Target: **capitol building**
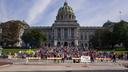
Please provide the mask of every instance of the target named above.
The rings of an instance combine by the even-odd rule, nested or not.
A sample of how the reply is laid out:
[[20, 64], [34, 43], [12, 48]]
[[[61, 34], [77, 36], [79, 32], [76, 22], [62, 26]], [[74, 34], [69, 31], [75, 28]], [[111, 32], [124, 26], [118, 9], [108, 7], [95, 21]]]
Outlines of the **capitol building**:
[[[44, 33], [46, 35], [47, 39], [48, 40], [44, 43], [43, 44], [44, 46], [55, 47], [76, 47], [89, 48], [90, 45], [89, 42], [92, 37], [95, 33], [95, 32], [97, 29], [101, 29], [104, 27], [89, 27], [79, 26], [81, 25], [77, 22], [75, 14], [72, 8], [72, 7], [69, 6], [67, 2], [66, 3], [65, 1], [63, 6], [59, 8], [57, 16], [56, 17], [56, 18], [55, 22], [51, 25], [53, 26], [39, 26], [41, 27], [33, 26], [29, 28], [36, 28], [41, 30], [43, 34]], [[18, 39], [21, 41], [19, 43], [15, 43], [19, 45], [15, 45], [18, 46], [22, 47], [21, 37], [20, 35]], [[2, 29], [0, 26], [0, 41], [1, 39]], [[13, 22], [12, 20], [11, 22]], [[8, 22], [7, 23], [8, 25]], [[5, 24], [6, 26], [6, 23]]]
[[89, 41], [92, 36], [93, 35], [94, 35], [96, 30], [101, 28], [103, 27], [87, 27], [79, 26], [81, 25], [77, 22], [75, 14], [72, 8], [72, 7], [69, 6], [67, 2], [64, 2], [64, 5], [58, 10], [58, 14], [57, 14], [55, 22], [51, 25], [53, 26], [47, 27], [42, 27], [44, 26], [38, 27], [31, 27], [33, 28], [37, 28], [42, 30], [42, 32], [44, 32], [46, 34], [48, 41], [44, 44], [48, 46], [52, 46], [65, 47], [65, 46], [72, 47], [81, 47], [88, 48], [89, 46]]

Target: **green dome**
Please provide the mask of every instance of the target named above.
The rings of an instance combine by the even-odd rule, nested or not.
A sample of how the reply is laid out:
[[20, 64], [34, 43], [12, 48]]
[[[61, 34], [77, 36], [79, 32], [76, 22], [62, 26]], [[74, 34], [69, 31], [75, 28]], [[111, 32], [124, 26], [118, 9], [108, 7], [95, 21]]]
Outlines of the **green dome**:
[[70, 6], [69, 7], [67, 2], [66, 2], [65, 2], [63, 7], [60, 8], [58, 12], [58, 14], [74, 14], [73, 10]]
[[67, 2], [65, 2], [63, 7], [60, 8], [56, 17], [56, 20], [59, 21], [75, 21], [75, 17], [76, 18], [72, 8], [70, 6], [69, 7]]

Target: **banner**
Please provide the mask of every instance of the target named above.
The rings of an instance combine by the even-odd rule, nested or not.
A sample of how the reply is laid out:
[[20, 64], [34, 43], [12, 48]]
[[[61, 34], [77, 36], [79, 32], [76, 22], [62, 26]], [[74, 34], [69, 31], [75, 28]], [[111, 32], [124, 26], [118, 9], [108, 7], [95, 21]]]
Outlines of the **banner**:
[[91, 62], [90, 57], [91, 56], [81, 56], [81, 62], [88, 62], [86, 63]]

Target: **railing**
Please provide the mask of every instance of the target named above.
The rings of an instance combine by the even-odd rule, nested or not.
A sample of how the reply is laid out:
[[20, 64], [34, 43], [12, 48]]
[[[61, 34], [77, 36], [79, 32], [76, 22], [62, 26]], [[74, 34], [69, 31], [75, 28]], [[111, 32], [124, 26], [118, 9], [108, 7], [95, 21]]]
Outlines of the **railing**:
[[[64, 60], [63, 58], [59, 57], [50, 57], [46, 59], [41, 59], [41, 57], [26, 57], [25, 59], [19, 58], [15, 58], [11, 59], [14, 65], [15, 64], [52, 64], [65, 63], [81, 63], [81, 58], [73, 58], [70, 60]], [[94, 58], [95, 62], [110, 62], [113, 60], [110, 58], [95, 58], [95, 60]]]

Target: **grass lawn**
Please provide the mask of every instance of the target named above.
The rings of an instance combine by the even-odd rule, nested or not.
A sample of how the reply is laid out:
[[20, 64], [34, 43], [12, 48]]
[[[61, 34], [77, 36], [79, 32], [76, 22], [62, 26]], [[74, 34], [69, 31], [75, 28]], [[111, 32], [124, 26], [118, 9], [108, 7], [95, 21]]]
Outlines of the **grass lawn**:
[[4, 55], [6, 55], [10, 53], [12, 54], [17, 53], [20, 51], [24, 51], [25, 52], [29, 50], [35, 51], [37, 49], [3, 49], [2, 51]]

